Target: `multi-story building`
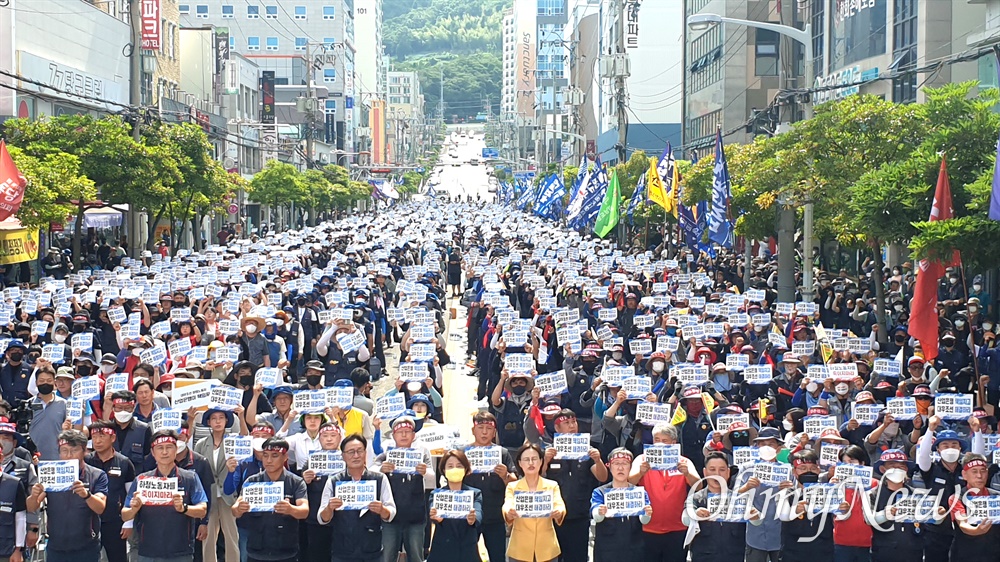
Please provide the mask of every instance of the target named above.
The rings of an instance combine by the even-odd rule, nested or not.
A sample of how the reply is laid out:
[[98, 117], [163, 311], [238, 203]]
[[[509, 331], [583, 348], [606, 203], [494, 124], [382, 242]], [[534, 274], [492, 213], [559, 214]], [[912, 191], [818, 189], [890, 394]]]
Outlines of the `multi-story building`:
[[424, 100], [418, 73], [413, 71], [405, 72], [389, 70], [387, 78], [387, 93], [390, 143], [388, 152], [392, 155], [391, 162], [398, 164], [415, 162], [422, 141], [425, 115]]
[[[306, 86], [304, 93], [324, 89], [329, 95], [324, 99], [304, 105], [292, 102], [279, 110], [279, 125], [293, 125], [299, 129], [293, 136], [300, 139], [313, 138], [336, 146], [337, 150], [353, 152], [352, 133], [347, 132], [345, 122], [346, 89], [345, 71], [354, 64], [354, 0], [297, 0], [287, 3], [274, 0], [250, 0], [238, 3], [231, 0], [180, 0], [179, 9], [184, 27], [214, 26], [228, 29], [230, 50], [256, 62], [262, 72], [274, 72], [276, 86]], [[319, 161], [314, 153], [310, 160]]]
[[370, 144], [372, 151], [370, 162], [378, 164], [386, 163], [386, 152], [385, 77], [386, 67], [385, 62], [382, 29], [383, 17], [382, 0], [355, 0], [354, 39], [356, 54], [354, 64], [355, 94], [369, 110], [368, 120], [369, 126], [364, 132], [371, 133], [365, 143]]
[[501, 114], [512, 114], [515, 110], [515, 24], [513, 8], [506, 8], [503, 14], [502, 33], [502, 76], [501, 99]]
[[684, 145], [699, 156], [712, 147], [717, 126], [731, 133], [726, 142], [747, 142], [756, 134], [771, 134], [806, 115], [806, 106], [785, 103], [775, 111], [761, 113], [780, 90], [801, 87], [828, 88], [812, 96], [813, 104], [862, 92], [898, 102], [922, 102], [924, 94], [918, 88], [980, 78], [987, 84], [997, 83], [992, 60], [943, 65], [927, 73], [905, 72], [961, 52], [970, 46], [992, 41], [999, 30], [1000, 0], [987, 0], [994, 10], [993, 31], [983, 1], [959, 2], [920, 2], [916, 0], [865, 0], [857, 3], [838, 0], [812, 0], [782, 3], [765, 0], [737, 3], [718, 0], [686, 0], [686, 15], [708, 13], [749, 20], [776, 23], [802, 29], [809, 23], [813, 61], [805, 61], [805, 46], [775, 32], [726, 23], [695, 31], [686, 28]]

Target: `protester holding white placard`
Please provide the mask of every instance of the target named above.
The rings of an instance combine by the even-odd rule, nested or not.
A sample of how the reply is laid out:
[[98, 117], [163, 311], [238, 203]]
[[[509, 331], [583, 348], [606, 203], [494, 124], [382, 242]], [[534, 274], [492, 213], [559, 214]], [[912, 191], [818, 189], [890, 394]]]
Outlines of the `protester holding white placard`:
[[[479, 525], [483, 519], [482, 492], [464, 483], [464, 479], [472, 474], [470, 462], [462, 451], [450, 450], [442, 456], [439, 465], [439, 472], [445, 476], [446, 485], [435, 490], [432, 495], [434, 499], [428, 515], [435, 526], [432, 540], [426, 562], [463, 562], [480, 559], [478, 544], [479, 534]], [[434, 506], [438, 505], [437, 499], [448, 493], [463, 492], [472, 495], [472, 507], [463, 519], [453, 518], [445, 518]], [[456, 514], [460, 511], [455, 509]]]
[[[868, 493], [874, 515], [874, 521], [869, 521], [872, 531], [871, 562], [923, 562], [923, 540], [924, 524], [928, 519], [937, 517], [936, 507], [923, 517], [916, 513], [912, 514], [913, 518], [907, 516], [901, 507], [895, 507], [908, 499], [914, 499], [915, 488], [908, 481], [908, 476], [914, 469], [914, 464], [902, 449], [889, 449], [882, 452], [878, 460], [873, 464], [874, 476], [880, 480], [880, 485]], [[919, 508], [919, 503], [914, 502], [915, 508]], [[936, 498], [932, 495], [932, 501], [936, 504]]]
[[[757, 510], [748, 505], [746, 511], [736, 510], [739, 505], [733, 501], [738, 495], [729, 488], [730, 476], [730, 467], [726, 454], [716, 451], [706, 454], [704, 476], [705, 486], [693, 493], [686, 503], [682, 518], [683, 523], [698, 529], [698, 533], [691, 542], [689, 548], [693, 560], [720, 561], [739, 560], [745, 556], [746, 520], [753, 525], [760, 525], [762, 521]], [[711, 510], [710, 495], [719, 495], [722, 499], [718, 505], [727, 510], [720, 513], [720, 509]]]
[[[207, 460], [214, 478], [214, 482], [209, 493], [211, 498], [208, 522], [207, 537], [203, 544], [203, 559], [207, 562], [216, 562], [216, 544], [220, 531], [224, 536], [226, 551], [226, 562], [238, 562], [239, 557], [235, 555], [231, 557], [229, 552], [239, 552], [239, 540], [235, 517], [231, 508], [237, 500], [234, 494], [225, 494], [222, 486], [229, 473], [234, 471], [240, 460], [234, 457], [226, 458], [224, 445], [228, 429], [232, 427], [241, 411], [241, 407], [237, 413], [210, 408], [202, 417], [202, 424], [210, 428], [210, 435], [197, 441], [194, 446], [194, 451], [202, 456]], [[240, 435], [248, 434], [244, 425], [240, 423]]]
[[502, 512], [502, 508], [507, 484], [514, 481], [516, 477], [512, 456], [508, 448], [497, 445], [497, 418], [491, 412], [477, 412], [473, 417], [472, 433], [474, 440], [470, 447], [466, 448], [467, 458], [473, 456], [469, 449], [492, 447], [496, 446], [500, 451], [499, 461], [495, 465], [478, 467], [470, 461], [473, 472], [465, 477], [463, 484], [482, 491], [483, 511], [480, 529], [487, 552], [491, 560], [503, 560], [505, 556], [506, 542], [506, 528]]
[[[396, 515], [391, 522], [384, 523], [382, 527], [383, 546], [387, 552], [399, 553], [401, 546], [406, 550], [408, 559], [419, 560], [423, 558], [425, 515], [427, 507], [424, 491], [434, 489], [436, 479], [430, 453], [424, 448], [420, 447], [414, 450], [422, 457], [415, 467], [415, 474], [398, 472], [396, 466], [387, 460], [388, 452], [383, 452], [375, 458], [370, 468], [381, 472], [387, 476], [397, 507]], [[410, 416], [404, 415], [396, 418], [390, 424], [394, 448], [409, 449], [414, 446], [416, 421]]]
[[[87, 435], [77, 430], [69, 429], [58, 434], [61, 461], [65, 461], [75, 468], [76, 475], [68, 489], [61, 491], [46, 491], [44, 474], [40, 474], [40, 483], [34, 485], [29, 496], [19, 509], [15, 509], [18, 504], [1, 507], [15, 511], [22, 511], [26, 508], [35, 512], [42, 503], [46, 503], [48, 541], [45, 559], [57, 562], [97, 562], [101, 549], [100, 536], [92, 530], [100, 528], [102, 514], [106, 508], [108, 489], [108, 477], [103, 471], [84, 463], [87, 447]], [[20, 482], [9, 482], [0, 479], [0, 496], [6, 491], [9, 498], [15, 497]]]
[[245, 481], [244, 488], [262, 483], [281, 483], [283, 490], [282, 498], [274, 504], [271, 510], [251, 512], [251, 506], [243, 493], [230, 509], [234, 517], [247, 520], [248, 539], [247, 550], [248, 560], [273, 560], [280, 556], [296, 559], [299, 551], [299, 521], [307, 519], [309, 512], [306, 485], [302, 478], [286, 469], [289, 447], [286, 440], [272, 436], [261, 445], [261, 459], [263, 470]]
[[[154, 558], [192, 557], [194, 553], [194, 540], [196, 528], [207, 514], [207, 496], [196, 473], [176, 466], [178, 434], [172, 430], [160, 430], [152, 435], [151, 453], [157, 465], [154, 470], [140, 474], [132, 485], [122, 511], [122, 517], [125, 522], [135, 520], [133, 532], [138, 536], [138, 552], [140, 556]], [[172, 487], [168, 482], [164, 482], [164, 490], [176, 490], [164, 498], [146, 498], [143, 493], [137, 493], [141, 479], [156, 479], [162, 481], [173, 481]], [[150, 505], [145, 505], [147, 499], [151, 500]]]
[[[744, 494], [756, 489], [753, 498], [753, 507], [761, 513], [761, 526], [748, 526], [746, 535], [747, 555], [755, 560], [773, 560], [779, 557], [782, 550], [781, 531], [781, 522], [777, 516], [777, 502], [766, 500], [766, 491], [773, 490], [772, 494], [776, 494], [778, 489], [792, 488], [795, 484], [790, 481], [782, 481], [776, 486], [763, 483], [754, 476], [753, 465], [741, 468], [734, 487], [738, 493]], [[787, 458], [780, 432], [776, 428], [765, 427], [760, 429], [754, 441], [758, 459], [766, 463], [773, 463], [780, 457]], [[788, 469], [788, 464], [776, 463]]]
[[131, 391], [120, 391], [112, 394], [109, 400], [104, 401], [112, 407], [104, 409], [105, 419], [113, 419], [117, 426], [116, 430], [118, 434], [116, 445], [121, 452], [137, 467], [143, 467], [144, 461], [150, 450], [152, 432], [147, 424], [134, 418], [134, 411], [136, 403], [135, 393]]
[[[527, 443], [517, 450], [514, 460], [521, 478], [507, 485], [502, 512], [506, 520], [512, 527], [506, 557], [521, 562], [546, 561], [556, 559], [561, 552], [554, 525], [561, 524], [566, 515], [566, 510], [558, 483], [540, 476], [544, 460], [544, 453], [538, 445]], [[519, 492], [539, 492], [551, 494], [552, 510], [547, 517], [521, 517], [515, 507], [515, 495]]]
[[653, 512], [648, 494], [643, 492], [644, 500], [641, 515], [607, 517], [609, 508], [604, 501], [610, 491], [632, 488], [629, 477], [633, 459], [632, 453], [627, 448], [616, 448], [609, 455], [608, 460], [612, 481], [593, 490], [591, 496], [588, 512], [595, 524], [594, 553], [594, 562], [611, 562], [619, 560], [645, 560], [643, 525], [650, 523]]
[[[782, 547], [782, 561], [807, 562], [813, 560], [833, 560], [834, 547], [832, 518], [823, 516], [814, 516], [805, 502], [792, 503], [794, 496], [786, 496], [779, 502], [778, 511], [781, 521], [783, 542]], [[820, 467], [818, 454], [810, 450], [804, 450], [793, 454], [791, 458], [792, 471], [798, 485], [816, 484], [819, 480]]]
[[[681, 520], [684, 503], [690, 488], [698, 481], [699, 475], [692, 462], [684, 456], [679, 457], [676, 470], [653, 470], [644, 453], [640, 454], [633, 461], [628, 481], [634, 485], [642, 486], [649, 494], [652, 508], [652, 520], [642, 528], [645, 545], [645, 556], [650, 560], [672, 559], [683, 551], [687, 526]], [[668, 424], [659, 424], [652, 429], [653, 445], [677, 445], [679, 440], [679, 430], [676, 426]]]
[[131, 462], [123, 455], [114, 449], [116, 435], [113, 421], [97, 420], [88, 427], [94, 451], [86, 457], [85, 461], [88, 465], [103, 471], [108, 477], [108, 490], [105, 510], [101, 515], [101, 540], [108, 562], [127, 562], [127, 544], [122, 532], [121, 508], [130, 486], [137, 473]]
[[[341, 444], [341, 450], [347, 469], [343, 472], [327, 480], [321, 499], [322, 506], [317, 515], [317, 521], [322, 525], [331, 525], [332, 551], [347, 560], [378, 560], [383, 553], [382, 524], [395, 518], [396, 508], [388, 478], [383, 473], [370, 471], [365, 468], [366, 453], [368, 446], [365, 437], [354, 434], [346, 437]], [[376, 491], [374, 498], [365, 509], [341, 509], [354, 498], [339, 498], [335, 492], [338, 483], [363, 482], [374, 482]]]

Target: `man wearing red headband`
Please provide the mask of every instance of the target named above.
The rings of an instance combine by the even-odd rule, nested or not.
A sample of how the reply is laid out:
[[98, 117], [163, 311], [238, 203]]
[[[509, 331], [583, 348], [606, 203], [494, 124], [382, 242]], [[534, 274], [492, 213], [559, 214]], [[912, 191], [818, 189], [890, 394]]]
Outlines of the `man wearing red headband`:
[[970, 562], [991, 561], [997, 558], [997, 548], [1000, 544], [1000, 525], [994, 526], [989, 518], [971, 518], [969, 513], [971, 505], [979, 498], [999, 495], [987, 486], [990, 464], [984, 455], [973, 453], [967, 453], [962, 460], [962, 477], [966, 484], [958, 495], [950, 498], [949, 505], [953, 506], [951, 514], [957, 529], [950, 552], [950, 561]]
[[478, 412], [473, 418], [472, 433], [475, 441], [466, 449], [467, 455], [470, 448], [483, 447], [495, 447], [499, 449], [501, 462], [488, 472], [480, 472], [474, 471], [467, 475], [463, 481], [465, 485], [482, 491], [483, 518], [480, 527], [490, 562], [505, 562], [506, 527], [501, 513], [506, 487], [509, 482], [515, 481], [513, 463], [509, 450], [496, 444], [497, 428], [497, 418], [490, 412]]
[[[156, 462], [156, 469], [140, 474], [132, 485], [122, 511], [122, 517], [125, 522], [135, 519], [135, 532], [138, 536], [138, 551], [140, 558], [191, 560], [194, 554], [194, 539], [196, 528], [207, 513], [208, 500], [203, 485], [195, 472], [177, 467], [176, 463], [178, 435], [174, 430], [164, 429], [152, 434], [152, 455]], [[165, 479], [159, 483], [166, 490], [174, 490], [170, 497], [165, 500], [160, 498], [145, 498], [143, 494], [138, 492], [138, 483], [145, 478]]]
[[131, 526], [123, 530], [121, 512], [127, 492], [127, 487], [135, 478], [136, 474], [134, 466], [129, 459], [114, 449], [115, 429], [111, 421], [99, 420], [89, 426], [94, 452], [86, 457], [85, 463], [106, 473], [108, 478], [107, 506], [101, 517], [101, 541], [109, 562], [127, 562], [126, 540], [132, 532]]
[[287, 470], [289, 445], [283, 438], [271, 437], [262, 444], [261, 457], [264, 471], [250, 477], [244, 484], [244, 488], [257, 483], [281, 482], [283, 486], [283, 498], [274, 505], [272, 511], [250, 512], [250, 505], [242, 495], [232, 507], [232, 512], [237, 519], [247, 518], [249, 522], [248, 529], [250, 533], [247, 545], [247, 562], [270, 561], [298, 562], [299, 522], [307, 518], [309, 514], [306, 486], [302, 478]]
[[[252, 448], [254, 453], [253, 457], [237, 462], [235, 458], [227, 460], [227, 468], [228, 472], [223, 485], [223, 494], [238, 495], [244, 482], [250, 477], [257, 474], [263, 470], [261, 455], [263, 443], [268, 439], [275, 436], [275, 427], [267, 421], [258, 421], [250, 430]], [[237, 526], [239, 533], [239, 546], [242, 560], [246, 558], [246, 550], [250, 532], [247, 528], [247, 520], [237, 520]]]
[[326, 422], [320, 426], [319, 437], [321, 451], [314, 451], [310, 457], [310, 465], [302, 474], [306, 487], [310, 510], [309, 517], [306, 521], [306, 530], [301, 548], [303, 560], [329, 560], [331, 556], [331, 530], [329, 526], [320, 525], [315, 517], [322, 506], [322, 495], [327, 479], [334, 474], [325, 472], [321, 473], [317, 472], [312, 455], [320, 456], [316, 453], [321, 453], [323, 458], [333, 457], [335, 466], [328, 468], [335, 472], [343, 470], [345, 466], [339, 448], [341, 442], [343, 438], [343, 429], [333, 422]]

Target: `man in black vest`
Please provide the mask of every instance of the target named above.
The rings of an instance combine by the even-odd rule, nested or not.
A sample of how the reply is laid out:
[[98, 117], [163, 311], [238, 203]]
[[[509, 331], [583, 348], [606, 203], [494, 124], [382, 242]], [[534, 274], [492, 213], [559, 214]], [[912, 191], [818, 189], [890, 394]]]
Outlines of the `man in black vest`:
[[[402, 546], [405, 550], [408, 562], [421, 562], [424, 557], [424, 530], [428, 508], [424, 489], [434, 490], [435, 477], [430, 453], [424, 447], [418, 447], [421, 461], [415, 467], [416, 473], [402, 472], [392, 463], [390, 451], [384, 452], [376, 457], [372, 467], [387, 475], [393, 495], [398, 507], [396, 515], [391, 523], [387, 522], [383, 525], [383, 542], [386, 558], [396, 558]], [[414, 429], [417, 423], [412, 416], [402, 415], [391, 421], [392, 437], [396, 448], [411, 449], [415, 438]]]
[[243, 491], [257, 483], [283, 482], [283, 498], [274, 505], [272, 511], [249, 513], [251, 506], [242, 496], [231, 508], [236, 519], [245, 518], [250, 520], [247, 528], [250, 532], [247, 545], [247, 562], [270, 561], [297, 562], [299, 546], [299, 521], [306, 519], [309, 514], [306, 486], [302, 478], [285, 469], [288, 458], [289, 445], [283, 438], [271, 437], [264, 442], [261, 449], [261, 460], [265, 470], [250, 477], [243, 483]]
[[[482, 493], [483, 517], [480, 527], [490, 562], [505, 562], [506, 528], [501, 512], [507, 484], [516, 480], [513, 460], [507, 448], [501, 447], [501, 462], [490, 472], [472, 472], [466, 476], [463, 483], [467, 486], [479, 489]], [[490, 447], [496, 445], [497, 421], [494, 415], [488, 412], [478, 412], [473, 418], [472, 433], [475, 441], [468, 447]]]
[[101, 517], [101, 543], [104, 548], [109, 562], [127, 562], [127, 553], [126, 540], [131, 533], [131, 528], [124, 530], [121, 518], [121, 511], [128, 488], [136, 475], [134, 466], [128, 458], [114, 450], [115, 436], [115, 429], [112, 422], [100, 420], [89, 426], [94, 452], [86, 457], [85, 462], [90, 466], [104, 471], [108, 479], [107, 506]]
[[84, 461], [88, 440], [86, 435], [77, 430], [65, 430], [58, 437], [60, 457], [62, 461], [75, 461], [79, 467], [79, 477], [68, 490], [47, 492], [41, 483], [35, 484], [27, 501], [28, 508], [34, 512], [47, 498], [47, 530], [49, 539], [45, 553], [48, 562], [98, 562], [101, 549], [101, 514], [105, 511], [108, 488], [108, 477], [103, 471], [88, 465]]
[[27, 499], [25, 489], [18, 477], [0, 471], [0, 559], [7, 559], [11, 562], [19, 562], [23, 560], [21, 549], [25, 546]]
[[116, 424], [116, 439], [115, 448], [130, 460], [134, 467], [142, 467], [145, 457], [150, 453], [150, 429], [147, 424], [134, 418], [133, 414], [136, 403], [136, 397], [133, 391], [123, 390], [112, 393], [112, 410], [111, 414]]
[[[341, 444], [341, 450], [347, 469], [338, 475], [329, 479], [323, 491], [322, 500], [323, 509], [316, 516], [321, 525], [332, 525], [332, 551], [331, 562], [382, 562], [382, 523], [392, 521], [396, 513], [396, 508], [388, 478], [382, 473], [368, 471], [365, 466], [367, 441], [363, 436], [353, 434], [344, 439]], [[376, 487], [375, 500], [369, 503], [366, 509], [340, 509], [345, 506], [343, 500], [337, 496], [337, 482], [375, 481]]]
[[[155, 562], [161, 560], [192, 561], [194, 553], [194, 541], [196, 528], [208, 512], [208, 498], [196, 473], [176, 467], [177, 445], [178, 437], [176, 431], [165, 429], [153, 433], [151, 450], [157, 466], [155, 470], [140, 474], [131, 486], [122, 514], [123, 521], [136, 520], [135, 532], [138, 536], [138, 553], [141, 560]], [[148, 478], [163, 479], [163, 489], [147, 498], [143, 493], [138, 493], [139, 483]], [[176, 478], [176, 489], [166, 498], [162, 497], [171, 487], [167, 479]]]

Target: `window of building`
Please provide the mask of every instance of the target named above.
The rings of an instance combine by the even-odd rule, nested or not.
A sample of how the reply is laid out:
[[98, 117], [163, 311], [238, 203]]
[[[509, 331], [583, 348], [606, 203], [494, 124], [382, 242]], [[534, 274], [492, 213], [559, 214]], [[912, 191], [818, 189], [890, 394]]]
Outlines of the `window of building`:
[[196, 18], [203, 19], [207, 19], [209, 16], [209, 9], [208, 5], [196, 5]]
[[825, 74], [824, 57], [824, 51], [825, 43], [824, 39], [825, 21], [825, 9], [827, 0], [812, 0], [811, 21], [812, 42], [814, 59], [813, 60], [813, 72], [815, 76], [821, 76]]
[[[718, 126], [721, 122], [722, 116], [722, 111], [718, 110], [690, 120], [687, 125], [687, 134], [685, 138], [689, 140], [689, 145], [704, 146], [709, 146], [714, 141], [714, 137]], [[699, 140], [707, 141], [699, 143]]]
[[230, 19], [234, 18], [234, 6], [230, 5], [222, 5], [221, 8], [222, 18], [226, 19]]
[[294, 19], [299, 20], [307, 20], [307, 11], [306, 6], [294, 6]]
[[247, 19], [260, 19], [259, 6], [253, 5], [247, 5]]
[[278, 37], [266, 37], [266, 51], [278, 51], [279, 47], [279, 42]]
[[327, 83], [332, 83], [336, 81], [336, 69], [330, 68], [323, 68], [323, 81]]
[[537, 15], [544, 16], [561, 15], [565, 11], [563, 3], [564, 0], [537, 0]]
[[721, 80], [723, 67], [722, 62], [723, 39], [722, 26], [715, 26], [693, 40], [692, 40], [689, 57], [689, 71], [688, 87], [690, 92], [697, 92]]
[[232, 35], [229, 38], [229, 43], [231, 51], [236, 49], [236, 37]]
[[[896, 71], [910, 70], [916, 66], [917, 52], [917, 0], [895, 0], [893, 28], [893, 64]], [[892, 101], [898, 103], [911, 103], [916, 101], [917, 95], [917, 73], [907, 73], [893, 79], [893, 88]]]
[[295, 40], [295, 51], [305, 51], [308, 43], [308, 38], [296, 37]]
[[755, 76], [778, 76], [778, 55], [780, 36], [775, 32], [763, 29], [755, 28]]
[[322, 10], [324, 20], [331, 20], [335, 19], [335, 6], [323, 6]]
[[335, 38], [329, 37], [325, 37], [324, 36], [323, 41], [324, 46], [328, 49], [333, 49], [336, 42]]
[[188, 4], [179, 4], [178, 6], [179, 14], [182, 15], [189, 15], [190, 13], [190, 5]]
[[278, 13], [278, 6], [274, 5], [265, 6], [265, 19], [277, 19]]
[[257, 36], [247, 36], [247, 47], [248, 51], [260, 51], [260, 38]]
[[336, 99], [327, 99], [325, 102], [325, 113], [328, 115], [336, 115]]

